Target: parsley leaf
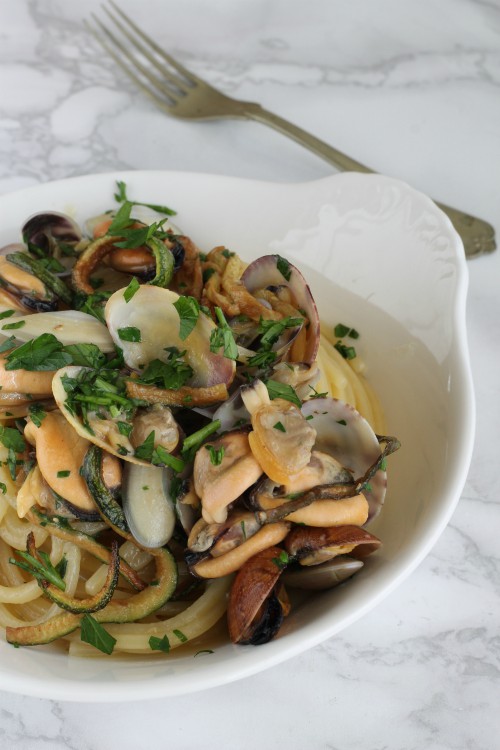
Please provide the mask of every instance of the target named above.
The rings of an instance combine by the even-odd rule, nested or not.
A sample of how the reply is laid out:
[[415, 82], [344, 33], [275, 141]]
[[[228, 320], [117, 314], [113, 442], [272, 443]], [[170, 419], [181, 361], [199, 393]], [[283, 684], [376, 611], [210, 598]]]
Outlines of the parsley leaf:
[[154, 449], [155, 436], [155, 432], [153, 429], [148, 435], [142, 444], [138, 446], [135, 450], [135, 456], [143, 460], [151, 462], [152, 457]]
[[224, 455], [225, 451], [224, 445], [216, 449], [213, 445], [205, 445], [205, 448], [209, 451], [211, 463], [215, 466], [221, 465]]
[[289, 281], [291, 276], [291, 268], [289, 263], [286, 259], [279, 255], [277, 255], [277, 268], [286, 281]]
[[149, 645], [151, 650], [158, 650], [167, 653], [170, 651], [170, 644], [167, 636], [165, 635], [161, 639], [155, 636], [151, 636], [149, 639]]
[[356, 329], [352, 328], [341, 323], [338, 323], [334, 329], [334, 333], [336, 337], [342, 338], [347, 336], [354, 339], [358, 339], [360, 334]]
[[217, 306], [215, 310], [220, 326], [212, 331], [210, 338], [210, 351], [216, 353], [222, 346], [224, 356], [229, 359], [236, 360], [238, 356], [238, 350], [233, 333], [225, 318], [223, 311]]
[[341, 354], [344, 359], [349, 360], [353, 359], [357, 356], [355, 348], [351, 346], [347, 346], [338, 341], [333, 347]]
[[132, 222], [131, 215], [132, 203], [129, 201], [125, 201], [119, 209], [113, 219], [112, 222], [107, 231], [107, 235], [120, 235], [121, 231], [129, 226]]
[[265, 382], [269, 395], [270, 399], [281, 398], [291, 402], [300, 408], [302, 404], [297, 394], [292, 386], [270, 379]]
[[118, 192], [114, 194], [114, 197], [117, 202], [125, 201], [134, 205], [144, 206], [153, 210], [158, 213], [162, 213], [170, 216], [172, 215], [176, 215], [176, 211], [163, 205], [144, 203], [136, 201], [129, 201], [126, 192], [126, 183], [123, 181], [116, 181], [117, 189]]
[[80, 622], [81, 628], [81, 640], [91, 645], [102, 652], [109, 655], [113, 652], [116, 641], [95, 618], [88, 614], [85, 614]]
[[193, 368], [181, 359], [185, 352], [180, 352], [175, 347], [171, 347], [169, 357], [167, 363], [155, 358], [150, 362], [141, 374], [140, 381], [147, 384], [152, 384], [165, 389], [177, 389], [183, 386], [193, 375]]
[[97, 369], [103, 366], [106, 362], [106, 358], [97, 345], [93, 344], [82, 343], [80, 344], [72, 344], [64, 347], [64, 351], [71, 356], [73, 365], [89, 367]]
[[26, 324], [26, 320], [20, 320], [2, 325], [2, 330], [12, 330], [21, 328]]
[[47, 371], [56, 370], [72, 363], [72, 359], [71, 355], [63, 351], [63, 346], [53, 334], [45, 333], [34, 339], [23, 344], [11, 352], [7, 357], [7, 361], [5, 367], [6, 370], [24, 369], [30, 371]]
[[24, 439], [20, 432], [15, 428], [7, 427], [0, 425], [0, 442], [8, 449], [12, 450], [16, 453], [23, 453], [27, 447]]
[[42, 405], [38, 403], [33, 403], [28, 408], [30, 417], [32, 421], [36, 427], [40, 427], [41, 424], [46, 415]]
[[179, 335], [182, 341], [188, 337], [195, 327], [200, 313], [200, 306], [198, 302], [195, 298], [188, 296], [180, 296], [178, 300], [173, 303], [179, 316], [180, 322]]
[[120, 339], [120, 340], [130, 342], [141, 342], [141, 334], [140, 330], [136, 327], [132, 326], [120, 328], [116, 330]]
[[129, 284], [125, 290], [123, 296], [127, 304], [131, 300], [140, 287], [140, 284], [136, 277], [133, 277]]

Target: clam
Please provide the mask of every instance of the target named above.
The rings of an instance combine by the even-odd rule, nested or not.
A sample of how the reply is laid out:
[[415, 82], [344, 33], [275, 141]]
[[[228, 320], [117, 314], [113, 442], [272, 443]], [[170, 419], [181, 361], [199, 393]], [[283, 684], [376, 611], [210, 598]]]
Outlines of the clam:
[[74, 220], [64, 214], [56, 212], [40, 212], [31, 216], [25, 223], [22, 228], [22, 234], [24, 242], [29, 246], [34, 246], [46, 254], [52, 255], [55, 248], [59, 248], [62, 246], [74, 246], [81, 240], [82, 236], [81, 230]]
[[[379, 440], [368, 423], [355, 408], [341, 401], [331, 398], [320, 398], [307, 400], [302, 406], [301, 412], [308, 420], [308, 424], [312, 425], [316, 432], [315, 449], [333, 457], [356, 478], [360, 477], [377, 461], [381, 453]], [[369, 519], [375, 518], [384, 501], [387, 484], [387, 477], [385, 469], [378, 469], [370, 479], [368, 485], [363, 490], [369, 506]]]
[[[231, 383], [234, 377], [235, 365], [233, 361], [221, 355], [210, 351], [210, 336], [216, 327], [212, 320], [203, 313], [199, 314], [196, 324], [185, 340], [180, 337], [180, 324], [179, 315], [174, 305], [180, 298], [175, 292], [156, 286], [142, 285], [127, 303], [123, 289], [114, 293], [106, 303], [105, 316], [109, 331], [116, 345], [122, 349], [125, 362], [131, 369], [139, 371], [156, 358], [167, 363], [169, 355], [168, 348], [175, 347], [180, 351], [185, 351], [185, 361], [194, 371], [189, 385], [195, 387], [204, 387]], [[123, 330], [132, 328], [139, 332], [135, 337], [141, 339], [134, 341], [124, 340]]]
[[221, 426], [220, 430], [223, 432], [234, 429], [236, 427], [250, 422], [250, 414], [243, 401], [242, 396], [242, 388], [240, 387], [226, 400], [217, 408], [213, 414], [212, 419], [221, 421]]
[[276, 635], [290, 607], [281, 589], [280, 578], [286, 565], [283, 561], [283, 549], [273, 546], [255, 555], [242, 566], [234, 580], [229, 594], [227, 614], [229, 634], [232, 642], [242, 645], [260, 645], [269, 641]]
[[310, 396], [313, 388], [322, 376], [316, 363], [311, 364], [303, 363], [296, 363], [280, 362], [273, 367], [272, 380], [292, 386], [301, 400], [304, 400]]
[[285, 259], [278, 255], [267, 255], [257, 259], [248, 266], [240, 279], [248, 291], [255, 295], [259, 301], [259, 290], [271, 289], [278, 297], [285, 286], [291, 295], [291, 303], [298, 313], [305, 315], [308, 320], [308, 325], [302, 329], [303, 333], [294, 342], [288, 355], [289, 362], [303, 362], [311, 364], [315, 361], [319, 345], [320, 331], [320, 323], [317, 309], [308, 285], [299, 270]]
[[294, 475], [302, 470], [309, 462], [316, 435], [315, 431], [295, 404], [281, 398], [277, 398], [271, 401], [266, 387], [262, 381], [257, 380], [250, 386], [242, 388], [242, 399], [251, 415], [253, 431], [249, 436], [250, 446], [255, 457], [266, 474], [274, 481], [284, 484]]
[[[52, 390], [54, 398], [62, 414], [79, 435], [111, 454], [128, 462], [144, 466], [150, 466], [151, 462], [135, 457], [136, 446], [131, 442], [135, 419], [140, 420], [137, 434], [153, 433], [153, 443], [151, 450], [160, 445], [167, 451], [172, 450], [177, 445], [179, 434], [168, 407], [161, 407], [162, 411], [160, 419], [166, 425], [165, 434], [155, 435], [159, 424], [157, 411], [153, 411], [150, 417], [143, 416], [149, 412], [136, 411], [133, 415], [120, 411], [113, 417], [105, 407], [99, 407], [99, 398], [106, 395], [95, 392], [96, 386], [92, 384], [93, 394], [90, 398], [89, 406], [85, 410], [85, 419], [75, 406], [74, 397], [78, 398], [78, 390], [87, 377], [94, 378], [95, 372], [89, 368], [77, 366], [68, 366], [57, 371], [53, 377]], [[123, 423], [130, 425], [130, 429], [123, 430]], [[149, 433], [147, 419], [151, 418]], [[132, 404], [127, 404], [123, 408], [128, 409]], [[120, 404], [121, 397], [117, 397]]]
[[317, 591], [330, 589], [340, 584], [357, 573], [365, 565], [362, 561], [351, 558], [345, 555], [341, 555], [319, 565], [303, 567], [297, 569], [291, 568], [286, 571], [283, 576], [283, 583], [291, 588], [296, 588], [304, 590], [312, 590]]
[[23, 325], [16, 332], [16, 338], [23, 342], [29, 341], [44, 333], [52, 333], [64, 345], [87, 343], [94, 343], [103, 353], [110, 353], [115, 351], [114, 343], [105, 325], [90, 314], [74, 310], [63, 310], [51, 312], [42, 312], [16, 318], [16, 322], [22, 321]]
[[59, 276], [65, 276], [70, 274], [77, 252], [77, 247], [82, 239], [82, 234], [79, 226], [72, 218], [62, 213], [45, 211], [35, 214], [28, 219], [22, 228], [22, 236], [30, 251], [35, 257], [53, 258], [55, 262], [53, 272]]

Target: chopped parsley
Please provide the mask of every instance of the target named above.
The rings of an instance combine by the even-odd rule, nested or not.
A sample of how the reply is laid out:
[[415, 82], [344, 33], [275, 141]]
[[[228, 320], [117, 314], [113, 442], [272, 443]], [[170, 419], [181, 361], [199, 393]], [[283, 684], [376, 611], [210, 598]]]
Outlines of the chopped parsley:
[[151, 650], [161, 651], [165, 653], [169, 653], [170, 649], [170, 645], [168, 637], [165, 635], [161, 638], [154, 636], [149, 637], [149, 645]]
[[212, 331], [210, 338], [210, 352], [217, 353], [221, 347], [222, 348], [224, 357], [232, 360], [236, 360], [238, 356], [238, 350], [232, 330], [226, 320], [223, 312], [220, 307], [215, 307], [215, 311], [219, 324], [217, 328]]
[[66, 345], [63, 350], [72, 357], [72, 364], [97, 369], [103, 366], [106, 362], [106, 358], [97, 345], [89, 343], [76, 344]]
[[15, 314], [16, 311], [12, 309], [8, 309], [0, 313], [0, 320], [2, 320], [6, 318], [8, 318]]
[[316, 399], [320, 399], [328, 397], [328, 392], [319, 392], [311, 385], [308, 386], [312, 390], [312, 394], [309, 395], [309, 400]]
[[174, 628], [173, 632], [179, 640], [183, 643], [187, 642], [188, 640], [188, 638], [182, 631], [175, 629]]
[[341, 355], [344, 359], [349, 360], [353, 359], [357, 356], [355, 348], [351, 346], [346, 346], [340, 341], [335, 343], [334, 347]]
[[272, 351], [262, 351], [249, 358], [246, 363], [248, 367], [257, 367], [264, 368], [273, 365], [277, 358], [276, 352]]
[[125, 290], [123, 296], [127, 304], [131, 300], [140, 287], [140, 284], [136, 277], [133, 277], [129, 284]]
[[136, 327], [132, 326], [120, 328], [116, 330], [120, 339], [120, 340], [128, 342], [141, 342], [141, 334], [140, 330]]
[[278, 421], [273, 427], [274, 427], [274, 429], [278, 430], [284, 433], [286, 432], [286, 429], [282, 423], [283, 422]]
[[57, 477], [60, 478], [65, 478], [69, 477], [71, 473], [70, 470], [61, 470], [57, 472]]
[[200, 311], [200, 306], [198, 302], [194, 297], [188, 296], [181, 296], [173, 303], [178, 313], [180, 322], [179, 336], [183, 341], [188, 337], [195, 327], [197, 323]]
[[260, 319], [259, 323], [258, 332], [263, 334], [260, 340], [260, 349], [270, 349], [273, 344], [277, 342], [279, 338], [286, 329], [300, 327], [305, 321], [301, 318], [294, 318], [289, 316], [278, 321]]
[[26, 320], [22, 320], [14, 322], [10, 323], [7, 323], [2, 326], [2, 330], [12, 330], [21, 328], [26, 324]]
[[285, 279], [287, 281], [289, 281], [291, 276], [291, 267], [289, 263], [286, 259], [279, 255], [276, 256], [277, 260], [276, 264], [278, 270]]
[[116, 181], [117, 191], [114, 195], [115, 200], [119, 203], [124, 202], [128, 203], [131, 205], [143, 206], [152, 209], [158, 213], [162, 213], [168, 216], [176, 215], [176, 211], [168, 207], [163, 205], [147, 203], [136, 201], [128, 201], [126, 183], [123, 181]]
[[36, 557], [28, 552], [16, 550], [16, 555], [21, 558], [21, 561], [9, 557], [9, 563], [13, 564], [31, 575], [36, 579], [40, 581], [48, 581], [63, 592], [67, 586], [58, 571], [53, 565], [48, 554], [41, 550], [35, 551]]
[[270, 399], [281, 398], [295, 404], [299, 409], [302, 405], [300, 399], [292, 386], [270, 379], [265, 382]]
[[184, 439], [181, 454], [189, 461], [205, 439], [220, 429], [221, 425], [221, 420], [216, 420], [206, 425], [194, 433]]
[[89, 614], [85, 614], [80, 622], [81, 632], [81, 640], [84, 642], [109, 655], [113, 652], [117, 640], [109, 633], [105, 629], [96, 619]]
[[341, 323], [340, 323], [335, 326], [334, 331], [335, 336], [339, 338], [349, 337], [354, 339], [358, 339], [360, 334], [356, 329], [352, 328]]
[[73, 362], [72, 356], [64, 351], [63, 344], [52, 334], [48, 333], [44, 333], [39, 336], [23, 344], [12, 351], [8, 354], [5, 369], [10, 370], [22, 369], [32, 371], [50, 371], [59, 369], [68, 365]]
[[272, 558], [272, 562], [281, 570], [287, 567], [290, 560], [288, 553], [284, 550], [282, 550], [278, 557]]
[[140, 382], [147, 384], [151, 384], [164, 389], [179, 389], [189, 381], [194, 373], [193, 368], [183, 360], [186, 351], [181, 352], [175, 347], [168, 347], [169, 354], [167, 362], [156, 359], [152, 360], [142, 372], [140, 378]]
[[224, 455], [226, 449], [222, 446], [216, 449], [213, 445], [206, 444], [205, 448], [209, 451], [211, 463], [215, 466], [221, 465]]
[[36, 427], [40, 427], [41, 424], [46, 415], [42, 405], [38, 403], [34, 403], [28, 407], [29, 415], [32, 421]]

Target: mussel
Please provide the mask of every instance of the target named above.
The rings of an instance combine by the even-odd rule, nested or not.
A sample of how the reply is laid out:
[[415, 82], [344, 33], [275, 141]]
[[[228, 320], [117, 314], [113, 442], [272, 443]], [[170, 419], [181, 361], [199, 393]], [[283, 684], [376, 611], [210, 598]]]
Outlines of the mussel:
[[283, 619], [290, 609], [284, 588], [280, 584], [280, 578], [286, 566], [286, 555], [280, 547], [273, 546], [255, 555], [240, 568], [231, 587], [228, 602], [227, 617], [229, 633], [232, 642], [242, 645], [260, 645], [266, 643], [274, 637], [282, 625]]

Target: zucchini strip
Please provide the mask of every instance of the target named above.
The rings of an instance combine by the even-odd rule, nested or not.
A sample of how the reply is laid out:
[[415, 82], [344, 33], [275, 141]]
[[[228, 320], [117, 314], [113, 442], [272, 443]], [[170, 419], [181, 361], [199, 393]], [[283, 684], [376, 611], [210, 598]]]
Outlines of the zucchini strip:
[[[61, 519], [56, 516], [50, 516], [43, 513], [35, 506], [33, 506], [26, 517], [32, 524], [46, 529], [48, 533], [65, 541], [73, 543], [90, 554], [101, 562], [105, 563], [109, 565], [111, 562], [111, 554], [110, 550], [92, 537], [71, 527], [66, 519]], [[129, 565], [120, 557], [120, 574], [138, 591], [145, 589], [147, 585]]]
[[228, 393], [226, 384], [222, 383], [211, 386], [194, 388], [194, 387], [185, 386], [175, 389], [164, 389], [149, 385], [140, 384], [133, 380], [127, 380], [126, 385], [127, 395], [132, 398], [137, 398], [146, 401], [151, 404], [157, 403], [174, 406], [207, 406], [228, 399]]
[[[123, 623], [134, 622], [148, 616], [164, 605], [172, 595], [177, 585], [177, 565], [171, 553], [165, 548], [150, 551], [155, 556], [157, 584], [148, 586], [147, 588], [125, 600], [112, 601], [103, 609], [95, 613], [95, 619], [100, 623]], [[52, 642], [72, 632], [78, 628], [83, 614], [75, 614], [67, 612], [56, 616], [41, 624], [16, 628], [6, 627], [6, 638], [9, 643], [16, 646], [40, 645]]]
[[[104, 608], [110, 601], [112, 597], [118, 581], [120, 563], [117, 540], [113, 540], [111, 547], [111, 561], [108, 567], [108, 572], [102, 589], [93, 596], [81, 600], [62, 591], [47, 580], [41, 579], [37, 579], [38, 584], [46, 597], [63, 609], [69, 612], [76, 614], [94, 613]], [[27, 549], [30, 554], [37, 559], [39, 559], [36, 548], [33, 534], [30, 532], [27, 542]]]
[[70, 290], [62, 280], [46, 269], [41, 262], [22, 252], [17, 252], [6, 255], [6, 258], [9, 262], [21, 269], [35, 276], [53, 293], [68, 305], [72, 305], [72, 294]]
[[91, 445], [86, 454], [81, 469], [81, 474], [85, 482], [101, 516], [106, 523], [119, 535], [130, 541], [135, 541], [132, 536], [122, 508], [104, 482], [102, 474], [102, 463], [103, 451], [98, 445]]
[[174, 271], [174, 258], [172, 252], [165, 244], [154, 237], [145, 243], [153, 254], [156, 262], [156, 272], [155, 277], [149, 282], [149, 284], [166, 288], [171, 281]]

